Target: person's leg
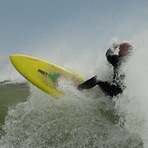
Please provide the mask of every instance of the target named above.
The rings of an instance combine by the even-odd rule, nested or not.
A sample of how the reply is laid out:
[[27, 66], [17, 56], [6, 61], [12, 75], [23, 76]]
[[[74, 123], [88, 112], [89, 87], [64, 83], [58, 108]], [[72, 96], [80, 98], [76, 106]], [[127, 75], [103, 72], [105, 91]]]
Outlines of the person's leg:
[[97, 80], [97, 77], [95, 76], [89, 79], [83, 83], [79, 85], [78, 86], [78, 90], [89, 89], [90, 89], [95, 86], [98, 85], [103, 92], [107, 95], [112, 96], [110, 97], [117, 96], [119, 93], [120, 95], [123, 91], [122, 89], [119, 85], [111, 84], [110, 82]]
[[120, 95], [123, 91], [121, 87], [119, 85], [111, 84], [108, 82], [97, 81], [99, 82], [97, 83], [101, 90], [107, 95], [112, 96], [110, 97], [117, 96], [119, 93]]
[[97, 77], [95, 76], [89, 79], [83, 83], [79, 85], [78, 84], [78, 89], [81, 90], [85, 89], [89, 89], [97, 85], [98, 81], [97, 82]]

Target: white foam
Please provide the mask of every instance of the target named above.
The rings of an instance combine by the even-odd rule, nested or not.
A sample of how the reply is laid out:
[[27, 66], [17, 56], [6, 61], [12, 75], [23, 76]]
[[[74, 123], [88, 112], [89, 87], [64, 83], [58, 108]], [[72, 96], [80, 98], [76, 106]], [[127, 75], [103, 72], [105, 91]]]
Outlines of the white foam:
[[[94, 91], [89, 90], [82, 93], [69, 85], [64, 83], [62, 85], [62, 89], [68, 93], [68, 95], [58, 100], [48, 95], [31, 84], [30, 89], [31, 94], [29, 97], [27, 102], [17, 104], [14, 108], [10, 108], [6, 120], [4, 127], [6, 134], [0, 141], [0, 146], [5, 147], [41, 147], [39, 146], [48, 147], [97, 147], [99, 144], [99, 147], [124, 147], [129, 145], [131, 146], [139, 145], [141, 137], [146, 148], [147, 140], [147, 107], [147, 95], [146, 90], [147, 83], [145, 79], [147, 75], [145, 71], [147, 61], [145, 54], [140, 54], [146, 50], [142, 48], [138, 48], [129, 63], [125, 68], [126, 76], [126, 82], [127, 88], [123, 95], [116, 101], [116, 106], [117, 112], [114, 110], [114, 106], [109, 99], [105, 97], [101, 97], [97, 95], [97, 89]], [[96, 53], [86, 52], [79, 55], [72, 55], [64, 57], [60, 56], [58, 51], [57, 56], [61, 58], [51, 58], [53, 62], [79, 73], [84, 74], [88, 78], [97, 74], [99, 80], [109, 80], [110, 70], [111, 66], [107, 64], [104, 53], [100, 53], [97, 58]], [[18, 82], [21, 82], [24, 78], [16, 72], [8, 62], [8, 68], [3, 67], [3, 71], [2, 76]], [[119, 114], [124, 123], [124, 126], [116, 123], [116, 113]], [[144, 86], [141, 90], [141, 85], [137, 85], [140, 83]], [[50, 57], [56, 57], [50, 53]], [[45, 59], [43, 54], [42, 57], [38, 56], [40, 58]], [[138, 58], [145, 57], [140, 61]], [[47, 61], [47, 52], [45, 58]]]

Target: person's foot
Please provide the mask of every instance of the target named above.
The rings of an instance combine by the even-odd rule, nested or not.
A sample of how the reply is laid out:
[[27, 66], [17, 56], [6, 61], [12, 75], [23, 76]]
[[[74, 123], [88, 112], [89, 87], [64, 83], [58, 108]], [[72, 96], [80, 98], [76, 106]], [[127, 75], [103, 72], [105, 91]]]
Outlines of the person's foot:
[[98, 76], [95, 76], [89, 79], [83, 83], [79, 85], [78, 84], [78, 88], [77, 86], [78, 90], [89, 89], [97, 85], [98, 82], [97, 77]]

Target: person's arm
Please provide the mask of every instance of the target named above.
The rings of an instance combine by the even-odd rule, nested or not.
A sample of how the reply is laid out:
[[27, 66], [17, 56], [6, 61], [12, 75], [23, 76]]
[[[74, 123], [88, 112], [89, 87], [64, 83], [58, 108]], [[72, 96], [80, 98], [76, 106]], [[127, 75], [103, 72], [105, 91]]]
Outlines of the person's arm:
[[109, 48], [106, 53], [106, 57], [108, 58], [109, 56], [113, 56], [114, 55], [114, 51], [116, 51], [111, 48]]
[[106, 53], [106, 57], [109, 63], [113, 65], [114, 66], [116, 66], [118, 64], [119, 60], [119, 56], [114, 54], [116, 48], [119, 47], [119, 43], [118, 45], [112, 47], [108, 49]]

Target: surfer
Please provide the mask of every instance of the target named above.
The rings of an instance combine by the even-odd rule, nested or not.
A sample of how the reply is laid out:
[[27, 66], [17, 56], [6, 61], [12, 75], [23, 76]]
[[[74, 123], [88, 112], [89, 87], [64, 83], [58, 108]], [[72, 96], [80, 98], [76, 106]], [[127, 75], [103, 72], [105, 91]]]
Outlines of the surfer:
[[[123, 84], [123, 80], [125, 76], [122, 72], [121, 69], [122, 64], [125, 62], [126, 62], [127, 58], [130, 54], [133, 48], [131, 44], [127, 42], [122, 42], [124, 43], [117, 44], [117, 43], [115, 44], [107, 50], [106, 55], [107, 60], [113, 67], [113, 78], [111, 82], [107, 81], [102, 81], [97, 79], [97, 76], [95, 76], [89, 79], [83, 83], [78, 86], [78, 89], [81, 90], [85, 89], [89, 89], [97, 85], [98, 85], [103, 92], [107, 95], [112, 97], [117, 96], [117, 95], [122, 93], [125, 88], [125, 85]], [[118, 47], [119, 49], [119, 50], [118, 54], [115, 54], [115, 52]]]

